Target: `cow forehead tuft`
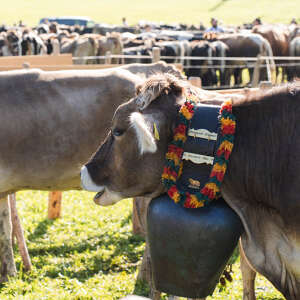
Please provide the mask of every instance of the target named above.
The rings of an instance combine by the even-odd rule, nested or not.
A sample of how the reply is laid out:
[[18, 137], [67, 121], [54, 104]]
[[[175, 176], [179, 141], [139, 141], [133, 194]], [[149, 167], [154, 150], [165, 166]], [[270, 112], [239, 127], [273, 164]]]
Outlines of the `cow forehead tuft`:
[[143, 85], [139, 87], [138, 94], [135, 100], [137, 107], [142, 110], [146, 108], [150, 103], [161, 95], [164, 90], [170, 88], [172, 84], [173, 86], [178, 85], [182, 85], [181, 81], [175, 76], [171, 74], [167, 73], [160, 73], [152, 76], [148, 79], [145, 81]]

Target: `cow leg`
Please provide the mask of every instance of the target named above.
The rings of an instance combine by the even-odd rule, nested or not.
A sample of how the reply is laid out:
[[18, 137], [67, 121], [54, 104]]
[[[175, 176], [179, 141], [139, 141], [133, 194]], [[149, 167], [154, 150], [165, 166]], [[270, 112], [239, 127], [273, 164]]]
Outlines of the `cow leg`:
[[7, 280], [7, 276], [16, 276], [16, 268], [13, 255], [12, 242], [12, 224], [11, 220], [10, 207], [8, 197], [0, 198], [0, 218], [1, 216], [0, 225], [0, 251], [1, 263], [0, 274], [1, 276], [0, 281], [2, 282]]
[[139, 197], [133, 199], [133, 211], [132, 215], [133, 231], [134, 234], [140, 235], [145, 238], [147, 229], [146, 230], [147, 224], [147, 209], [149, 204], [151, 200], [151, 198]]
[[242, 274], [243, 284], [243, 300], [256, 300], [255, 293], [255, 281], [256, 273], [251, 267], [247, 261], [244, 251], [241, 244], [241, 241], [239, 241], [240, 259], [240, 265]]
[[9, 202], [11, 210], [11, 218], [12, 222], [13, 232], [16, 237], [18, 244], [19, 249], [22, 259], [24, 267], [24, 270], [28, 271], [31, 270], [32, 264], [31, 266], [31, 262], [26, 243], [24, 237], [23, 231], [17, 211], [16, 202], [16, 197], [15, 193], [9, 195]]
[[152, 277], [152, 267], [150, 253], [147, 238], [146, 239], [146, 245], [145, 250], [143, 256], [142, 263], [139, 270], [138, 276], [137, 278], [141, 280], [145, 280], [149, 284], [150, 290], [150, 295], [149, 295], [152, 300], [160, 300], [160, 298], [161, 292], [155, 289], [154, 283]]
[[151, 273], [150, 275], [151, 267], [151, 261], [149, 249], [148, 244], [147, 242], [146, 244], [142, 260], [142, 262], [139, 269], [137, 279], [146, 281], [146, 282], [150, 283], [151, 279]]
[[228, 68], [229, 69], [225, 69], [224, 73], [225, 72], [224, 78], [225, 76], [224, 81], [224, 85], [226, 85], [230, 86], [231, 82], [231, 77], [233, 74], [233, 73], [232, 69]]
[[[220, 85], [222, 86], [227, 84], [226, 81], [226, 72], [221, 70], [220, 71]], [[229, 82], [228, 86], [230, 84]]]
[[247, 198], [242, 200], [240, 196], [236, 196], [228, 191], [232, 188], [224, 184], [222, 194], [225, 200], [236, 212], [239, 216], [243, 224], [244, 231], [241, 237], [242, 247], [246, 257], [251, 266], [270, 281], [283, 295], [288, 300], [296, 300], [300, 299], [300, 255], [300, 238], [296, 235], [297, 231], [293, 228], [294, 224], [289, 224], [278, 211], [253, 206]]
[[151, 300], [158, 300], [162, 299], [160, 297], [161, 293], [158, 291], [154, 289], [151, 289], [151, 285], [150, 287], [150, 295], [149, 295]]
[[150, 254], [148, 245], [147, 240], [147, 209], [150, 202], [152, 198], [138, 197], [133, 200], [133, 215], [132, 219], [133, 225], [133, 230], [134, 234], [140, 235], [146, 239], [146, 245], [143, 256], [141, 265], [139, 269], [138, 278], [140, 280], [144, 280], [150, 283], [151, 277], [150, 271], [151, 269], [151, 265]]
[[142, 235], [146, 241], [146, 245], [143, 256], [141, 265], [139, 269], [137, 278], [140, 280], [144, 280], [149, 283], [150, 289], [150, 298], [153, 300], [160, 300], [161, 292], [156, 290], [152, 279], [152, 273], [151, 260], [147, 237], [147, 212], [148, 206], [151, 200], [151, 198], [142, 197], [138, 197], [133, 200], [133, 213], [134, 231], [138, 234]]

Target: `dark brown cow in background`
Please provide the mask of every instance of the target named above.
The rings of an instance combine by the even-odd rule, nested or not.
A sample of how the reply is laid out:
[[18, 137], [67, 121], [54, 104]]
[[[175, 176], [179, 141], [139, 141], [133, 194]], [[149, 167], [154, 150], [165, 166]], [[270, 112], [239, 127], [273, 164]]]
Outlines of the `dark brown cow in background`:
[[[228, 48], [227, 53], [227, 57], [258, 57], [256, 55], [273, 56], [272, 49], [268, 41], [263, 37], [261, 35], [248, 33], [236, 33], [232, 34], [223, 34], [218, 36], [218, 40], [226, 44]], [[228, 61], [226, 65], [232, 65], [238, 68], [226, 68], [225, 72], [226, 84], [229, 85], [230, 81], [231, 75], [233, 75], [235, 80], [235, 84], [242, 84], [242, 72], [243, 66], [248, 63], [245, 61]], [[266, 69], [262, 67], [260, 76], [261, 80], [266, 79]], [[274, 60], [273, 62], [272, 58], [270, 62], [271, 74], [275, 69]], [[250, 81], [253, 73], [253, 68], [249, 68]]]
[[[207, 86], [218, 84], [217, 83], [216, 69], [212, 68], [213, 62], [213, 56], [215, 56], [215, 49], [210, 42], [206, 41], [192, 41], [191, 44], [191, 56], [196, 58], [195, 60], [191, 59], [189, 68], [187, 68], [186, 73], [188, 77], [201, 77], [202, 85]], [[197, 60], [198, 57], [208, 57], [208, 59], [202, 60]]]

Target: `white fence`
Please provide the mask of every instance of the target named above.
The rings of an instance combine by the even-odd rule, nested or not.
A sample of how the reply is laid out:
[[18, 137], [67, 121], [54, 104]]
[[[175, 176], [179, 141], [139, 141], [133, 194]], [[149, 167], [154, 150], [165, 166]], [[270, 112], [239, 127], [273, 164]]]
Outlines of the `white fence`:
[[[181, 56], [160, 56], [160, 48], [154, 47], [152, 52], [152, 56], [144, 55], [115, 55], [108, 53], [104, 56], [95, 56], [73, 57], [73, 62], [80, 61], [97, 61], [101, 60], [107, 64], [110, 64], [112, 59], [118, 59], [122, 63], [130, 61], [135, 62], [156, 62], [160, 60], [165, 60], [172, 63], [181, 63], [183, 70], [192, 69], [214, 69], [219, 70], [220, 68], [225, 69], [254, 69], [251, 84], [247, 85], [253, 87], [258, 86], [259, 80], [259, 70], [263, 68], [267, 70], [268, 81], [276, 84], [276, 76], [272, 69], [271, 62], [274, 61], [276, 67], [284, 68], [299, 67], [300, 69], [300, 57], [280, 56], [275, 56], [271, 57], [267, 56], [247, 57], [203, 57]], [[191, 61], [206, 61], [210, 63], [203, 65], [191, 65]], [[222, 88], [242, 87], [240, 86], [219, 86], [206, 87], [209, 89]]]

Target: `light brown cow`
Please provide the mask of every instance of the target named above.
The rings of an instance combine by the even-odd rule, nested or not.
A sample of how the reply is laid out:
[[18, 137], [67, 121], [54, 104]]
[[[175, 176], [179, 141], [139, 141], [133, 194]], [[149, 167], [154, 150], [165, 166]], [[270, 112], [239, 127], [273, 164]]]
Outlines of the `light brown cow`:
[[[112, 116], [118, 105], [132, 97], [135, 92], [135, 85], [141, 82], [141, 78], [124, 69], [119, 68], [96, 71], [68, 71], [46, 72], [39, 70], [4, 72], [0, 73], [0, 89], [1, 95], [0, 104], [1, 108], [0, 113], [1, 124], [0, 139], [0, 200], [0, 257], [2, 261], [2, 266], [0, 272], [3, 279], [16, 273], [11, 244], [11, 226], [8, 205], [6, 198], [7, 194], [24, 189], [51, 190], [60, 190], [81, 189], [79, 172], [81, 166], [97, 148], [105, 136], [110, 124]], [[140, 72], [150, 73], [149, 68], [154, 72], [157, 68], [180, 75], [179, 71], [163, 63], [150, 66], [135, 65]]]
[[[272, 282], [277, 289], [289, 300], [296, 300], [300, 298], [300, 225], [299, 221], [300, 205], [299, 196], [300, 190], [299, 183], [300, 145], [297, 139], [300, 133], [299, 121], [300, 115], [300, 82], [259, 93], [249, 93], [246, 98], [233, 99], [233, 112], [237, 120], [237, 129], [235, 137], [235, 144], [221, 190], [224, 200], [237, 212], [246, 230], [242, 235], [242, 247], [248, 260], [254, 268]], [[185, 84], [169, 74], [148, 79], [139, 89], [136, 97], [119, 107], [113, 118], [111, 130], [102, 145], [88, 163], [81, 170], [82, 185], [87, 189], [98, 192], [93, 200], [102, 205], [114, 204], [123, 198], [133, 196], [145, 196], [154, 197], [165, 191], [161, 179], [167, 146], [172, 139], [179, 107], [185, 100]], [[153, 130], [155, 124], [160, 137], [158, 141], [155, 137]]]
[[[263, 25], [257, 25], [253, 27], [252, 32], [258, 34], [262, 36], [267, 40], [268, 40], [271, 46], [273, 53], [274, 56], [288, 56], [289, 54], [289, 37], [290, 33], [288, 27], [289, 26], [282, 25], [267, 24]], [[287, 61], [279, 60], [275, 60], [276, 64], [283, 64], [289, 62]], [[282, 67], [282, 71], [284, 77], [287, 71], [287, 67]], [[278, 75], [278, 70], [277, 73]]]
[[[116, 33], [111, 33], [104, 36], [98, 35], [98, 38], [96, 39], [97, 43], [97, 55], [100, 56], [105, 56], [107, 52], [110, 52], [110, 54], [117, 55], [122, 55], [123, 49], [123, 45], [120, 34]], [[112, 58], [112, 63], [117, 64], [121, 62], [121, 59], [117, 58]], [[102, 62], [104, 63], [103, 59]]]
[[[65, 37], [61, 39], [60, 49], [60, 53], [71, 53], [73, 57], [78, 57], [78, 58], [82, 57], [93, 56], [97, 55], [97, 48], [98, 50], [97, 44], [94, 38], [90, 37], [79, 36], [78, 34], [73, 34], [68, 37]], [[93, 63], [94, 60], [87, 60], [83, 58], [74, 61], [74, 64], [88, 64]]]

